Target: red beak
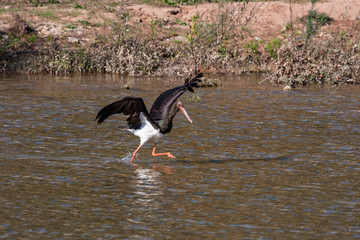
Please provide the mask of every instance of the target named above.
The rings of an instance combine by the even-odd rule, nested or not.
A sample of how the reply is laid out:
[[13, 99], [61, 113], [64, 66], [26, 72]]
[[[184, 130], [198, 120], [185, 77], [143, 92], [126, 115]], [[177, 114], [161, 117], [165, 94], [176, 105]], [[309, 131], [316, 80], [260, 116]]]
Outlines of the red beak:
[[179, 106], [180, 109], [185, 116], [189, 121], [191, 123], [193, 123], [186, 111], [182, 106]]

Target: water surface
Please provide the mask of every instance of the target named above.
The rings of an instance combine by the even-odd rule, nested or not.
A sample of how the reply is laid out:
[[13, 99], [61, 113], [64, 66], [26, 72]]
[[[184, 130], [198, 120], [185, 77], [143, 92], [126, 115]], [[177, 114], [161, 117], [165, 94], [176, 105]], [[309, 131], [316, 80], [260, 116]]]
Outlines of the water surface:
[[[177, 159], [151, 156], [152, 143], [145, 145], [138, 153], [133, 166], [129, 163], [132, 153], [139, 144], [139, 138], [117, 127], [125, 123], [122, 116], [113, 116], [99, 127], [94, 121], [95, 115], [104, 106], [127, 95], [142, 96], [149, 110], [153, 101], [162, 91], [180, 85], [181, 81], [153, 78], [122, 78], [115, 76], [59, 77], [14, 75], [0, 78], [0, 239], [43, 239], [227, 239], [349, 239], [360, 238], [360, 93], [359, 86], [301, 88], [285, 93], [281, 86], [259, 85], [257, 77], [221, 77], [222, 87], [195, 89], [200, 102], [188, 101], [192, 94], [184, 95], [183, 102], [194, 124], [190, 124], [180, 113], [175, 117], [173, 130], [163, 138], [156, 151], [171, 152]], [[124, 84], [131, 86], [130, 91], [123, 88]]]

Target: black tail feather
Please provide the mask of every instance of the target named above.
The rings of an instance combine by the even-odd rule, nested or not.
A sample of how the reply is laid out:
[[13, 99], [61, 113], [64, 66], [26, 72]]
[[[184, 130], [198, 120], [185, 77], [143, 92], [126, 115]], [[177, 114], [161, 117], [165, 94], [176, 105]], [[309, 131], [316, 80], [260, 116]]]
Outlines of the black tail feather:
[[191, 92], [195, 92], [194, 91], [192, 88], [192, 87], [199, 88], [199, 87], [198, 83], [202, 82], [204, 79], [205, 78], [203, 73], [200, 73], [198, 74], [191, 80], [186, 83], [187, 89], [188, 90]]

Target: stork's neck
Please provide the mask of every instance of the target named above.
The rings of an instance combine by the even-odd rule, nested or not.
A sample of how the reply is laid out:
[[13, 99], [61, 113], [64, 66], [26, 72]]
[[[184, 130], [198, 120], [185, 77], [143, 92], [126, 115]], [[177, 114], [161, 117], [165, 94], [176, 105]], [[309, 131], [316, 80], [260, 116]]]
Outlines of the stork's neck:
[[172, 123], [173, 119], [177, 113], [180, 109], [178, 107], [174, 107], [170, 112], [167, 118], [161, 120], [156, 123], [159, 125], [160, 131], [163, 134], [169, 133], [172, 129]]

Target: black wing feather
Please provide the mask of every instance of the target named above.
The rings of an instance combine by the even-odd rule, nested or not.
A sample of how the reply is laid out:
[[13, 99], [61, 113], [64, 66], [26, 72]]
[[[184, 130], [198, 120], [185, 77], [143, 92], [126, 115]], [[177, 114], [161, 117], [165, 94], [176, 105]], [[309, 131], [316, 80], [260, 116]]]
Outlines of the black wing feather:
[[191, 92], [194, 92], [193, 87], [197, 88], [199, 87], [198, 83], [202, 81], [204, 77], [203, 73], [200, 73], [193, 78], [193, 79], [181, 86], [171, 89], [168, 90], [160, 94], [160, 95], [155, 101], [150, 111], [150, 115], [153, 120], [155, 121], [163, 119], [166, 119], [168, 116], [172, 106], [175, 102], [182, 94], [188, 90]]
[[106, 120], [110, 116], [116, 114], [123, 114], [128, 116], [126, 120], [129, 128], [133, 129], [137, 129], [141, 127], [140, 111], [148, 118], [148, 120], [152, 122], [149, 115], [142, 98], [134, 97], [125, 97], [118, 101], [112, 103], [106, 106], [99, 111], [95, 119], [99, 125]]

